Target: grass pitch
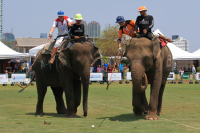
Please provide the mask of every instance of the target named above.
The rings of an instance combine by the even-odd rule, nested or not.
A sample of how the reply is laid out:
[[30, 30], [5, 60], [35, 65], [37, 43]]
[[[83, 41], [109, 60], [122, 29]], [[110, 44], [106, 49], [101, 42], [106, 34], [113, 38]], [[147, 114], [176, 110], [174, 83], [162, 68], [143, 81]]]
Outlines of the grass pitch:
[[[196, 133], [200, 133], [200, 85], [192, 84], [167, 84], [164, 92], [162, 114], [157, 121], [148, 121], [144, 119], [145, 115], [138, 117], [134, 116], [132, 109], [132, 84], [123, 84], [113, 83], [109, 86], [109, 90], [106, 90], [106, 84], [102, 85], [98, 83], [93, 83], [90, 87], [89, 92], [88, 115], [85, 119], [83, 115], [82, 105], [79, 106], [77, 115], [81, 118], [65, 118], [65, 115], [60, 115], [56, 113], [56, 106], [53, 94], [49, 87], [44, 102], [44, 111], [45, 115], [43, 117], [33, 115], [35, 114], [37, 98], [36, 86], [30, 86], [25, 91], [18, 93], [20, 88], [16, 86], [0, 86], [0, 132], [3, 133], [28, 133], [26, 132], [37, 133], [51, 132], [56, 133], [65, 132], [79, 133], [83, 132], [86, 133], [90, 132], [99, 133], [138, 133], [142, 132], [155, 133], [189, 133], [187, 132]], [[148, 86], [146, 93], [148, 100], [150, 94]], [[94, 128], [90, 127], [94, 124]]]

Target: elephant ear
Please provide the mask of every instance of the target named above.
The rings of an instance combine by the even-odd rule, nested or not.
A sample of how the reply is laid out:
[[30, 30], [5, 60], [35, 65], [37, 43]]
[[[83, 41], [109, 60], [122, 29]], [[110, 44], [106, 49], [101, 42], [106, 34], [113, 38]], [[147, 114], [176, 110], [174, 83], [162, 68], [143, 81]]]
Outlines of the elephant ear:
[[58, 58], [59, 58], [59, 59], [61, 63], [69, 68], [71, 68], [70, 59], [69, 61], [70, 55], [70, 49], [68, 48], [66, 49], [61, 51]]
[[92, 45], [91, 54], [92, 58], [91, 63], [92, 66], [96, 61], [97, 60], [100, 58], [100, 53], [98, 47], [97, 47], [94, 45]]
[[155, 37], [152, 39], [153, 43], [153, 58], [156, 59], [160, 57], [161, 50], [160, 47], [160, 42], [158, 37]]

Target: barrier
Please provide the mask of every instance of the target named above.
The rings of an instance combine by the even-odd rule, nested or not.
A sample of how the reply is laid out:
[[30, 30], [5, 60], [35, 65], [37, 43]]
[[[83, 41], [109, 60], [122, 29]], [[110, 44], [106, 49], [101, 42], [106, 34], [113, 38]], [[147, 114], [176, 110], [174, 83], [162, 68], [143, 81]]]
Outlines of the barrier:
[[3, 84], [8, 82], [8, 74], [0, 74], [0, 84]]
[[126, 79], [128, 80], [132, 80], [131, 73], [132, 72], [127, 72], [127, 73], [126, 77], [127, 75]]
[[196, 74], [196, 80], [200, 80], [200, 73], [198, 71]]
[[103, 81], [103, 73], [90, 73], [90, 81]]
[[[122, 76], [121, 73], [115, 73], [111, 74], [113, 73], [108, 73], [108, 81], [118, 81], [122, 80]], [[111, 76], [112, 74], [112, 78]]]
[[11, 77], [11, 82], [24, 82], [24, 77], [25, 79], [26, 74], [12, 74]]
[[174, 72], [170, 72], [168, 76], [167, 80], [174, 80], [175, 78], [175, 73]]

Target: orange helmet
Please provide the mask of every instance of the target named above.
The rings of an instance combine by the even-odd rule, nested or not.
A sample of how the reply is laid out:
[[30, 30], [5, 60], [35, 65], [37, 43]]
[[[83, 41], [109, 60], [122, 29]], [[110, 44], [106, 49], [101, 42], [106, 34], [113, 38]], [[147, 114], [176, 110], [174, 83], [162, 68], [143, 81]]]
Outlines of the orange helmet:
[[139, 13], [140, 11], [144, 11], [148, 9], [144, 6], [140, 6], [138, 9]]

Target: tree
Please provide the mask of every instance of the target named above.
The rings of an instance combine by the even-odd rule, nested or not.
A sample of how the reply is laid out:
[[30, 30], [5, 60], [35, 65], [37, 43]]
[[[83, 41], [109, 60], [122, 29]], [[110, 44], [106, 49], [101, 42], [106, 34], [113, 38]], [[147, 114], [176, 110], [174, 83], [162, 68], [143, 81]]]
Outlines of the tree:
[[[118, 35], [119, 25], [112, 25], [108, 24], [102, 32], [100, 38], [97, 38], [96, 40], [96, 44], [98, 48], [99, 48], [101, 52], [102, 58], [105, 62], [108, 62], [109, 57], [115, 57], [119, 56], [118, 49], [117, 41], [118, 39]], [[122, 46], [122, 51], [124, 51], [125, 47], [124, 43], [125, 45], [129, 39], [126, 35], [123, 35], [122, 39], [122, 43], [121, 48]], [[118, 59], [116, 58], [112, 58], [116, 61]], [[122, 52], [119, 54], [122, 55]]]
[[2, 39], [2, 43], [3, 43], [12, 49], [13, 49], [15, 44], [16, 44], [16, 41], [7, 41], [4, 39]]

